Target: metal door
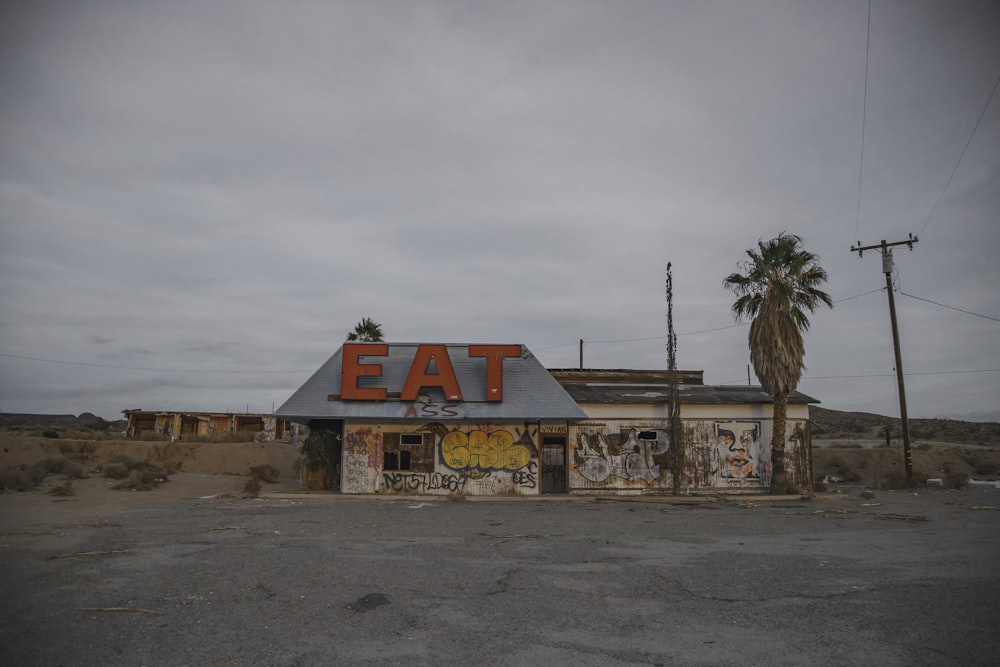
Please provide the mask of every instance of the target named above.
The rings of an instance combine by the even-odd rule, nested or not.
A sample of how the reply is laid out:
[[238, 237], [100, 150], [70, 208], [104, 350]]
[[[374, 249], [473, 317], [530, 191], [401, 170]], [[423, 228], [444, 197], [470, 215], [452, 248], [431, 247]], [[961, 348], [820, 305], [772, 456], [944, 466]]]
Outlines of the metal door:
[[542, 459], [541, 463], [542, 493], [566, 493], [566, 467], [565, 462], [566, 438], [562, 436], [542, 436]]

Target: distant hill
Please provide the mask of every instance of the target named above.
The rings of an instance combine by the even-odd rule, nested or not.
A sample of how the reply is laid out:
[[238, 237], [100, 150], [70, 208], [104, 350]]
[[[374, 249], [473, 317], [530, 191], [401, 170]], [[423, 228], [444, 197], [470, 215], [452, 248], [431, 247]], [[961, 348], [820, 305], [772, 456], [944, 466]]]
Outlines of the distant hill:
[[100, 417], [86, 411], [78, 416], [70, 414], [42, 414], [20, 413], [0, 413], [0, 422], [7, 423], [55, 423], [78, 424], [87, 424], [102, 421]]
[[[877, 439], [884, 438], [884, 429], [889, 426], [892, 439], [897, 440], [901, 433], [901, 419], [864, 412], [845, 412], [810, 405], [810, 413], [813, 437], [822, 439], [841, 438]], [[976, 422], [946, 419], [909, 419], [911, 440], [918, 440], [996, 446], [1000, 445], [1000, 422]]]
[[[813, 438], [822, 439], [883, 439], [885, 426], [889, 426], [893, 440], [898, 441], [901, 433], [900, 419], [871, 413], [839, 411], [810, 405]], [[942, 419], [910, 419], [911, 439], [938, 442], [1000, 446], [1000, 422], [982, 422]], [[72, 431], [76, 428], [107, 430], [110, 425], [118, 429], [119, 422], [108, 422], [88, 412], [77, 416], [70, 414], [53, 415], [18, 413], [0, 413], [0, 429], [10, 431], [27, 431], [33, 426], [38, 429], [56, 427], [61, 431]], [[71, 433], [65, 432], [60, 437], [72, 437]]]

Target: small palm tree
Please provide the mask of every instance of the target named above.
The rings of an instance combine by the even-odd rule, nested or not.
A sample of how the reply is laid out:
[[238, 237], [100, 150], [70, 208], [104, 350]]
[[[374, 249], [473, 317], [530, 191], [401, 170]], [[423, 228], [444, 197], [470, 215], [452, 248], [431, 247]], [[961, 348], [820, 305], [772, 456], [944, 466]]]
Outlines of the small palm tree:
[[753, 366], [764, 390], [774, 397], [771, 449], [772, 472], [771, 491], [781, 493], [786, 491], [784, 454], [787, 401], [789, 393], [795, 390], [804, 368], [804, 350], [803, 333], [810, 328], [806, 312], [812, 313], [821, 303], [832, 308], [831, 297], [819, 288], [827, 279], [826, 271], [819, 265], [817, 256], [803, 249], [801, 237], [783, 232], [769, 242], [759, 241], [757, 249], [746, 250], [749, 258], [738, 265], [742, 271], [725, 277], [723, 285], [738, 296], [732, 307], [737, 320], [750, 317], [749, 346]]
[[350, 342], [384, 342], [384, 338], [382, 330], [382, 325], [367, 317], [365, 317], [355, 326], [354, 330], [349, 333], [346, 340]]

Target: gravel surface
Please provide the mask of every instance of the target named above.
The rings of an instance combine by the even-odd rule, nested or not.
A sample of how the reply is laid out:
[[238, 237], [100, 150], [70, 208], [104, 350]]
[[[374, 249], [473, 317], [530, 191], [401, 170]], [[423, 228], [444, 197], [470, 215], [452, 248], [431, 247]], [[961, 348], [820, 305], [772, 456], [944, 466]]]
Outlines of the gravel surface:
[[360, 498], [282, 493], [256, 499], [210, 493], [211, 479], [181, 477], [174, 489], [132, 494], [83, 488], [68, 501], [41, 494], [0, 494], [0, 665], [765, 665], [995, 665], [1000, 642], [1000, 490], [881, 492], [866, 501], [853, 489], [812, 499], [522, 499]]

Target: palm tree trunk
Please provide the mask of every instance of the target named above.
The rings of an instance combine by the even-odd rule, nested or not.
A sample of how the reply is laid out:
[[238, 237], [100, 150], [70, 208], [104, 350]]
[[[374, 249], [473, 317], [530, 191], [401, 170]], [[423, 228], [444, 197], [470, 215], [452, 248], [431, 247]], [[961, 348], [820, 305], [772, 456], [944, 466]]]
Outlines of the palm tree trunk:
[[770, 490], [772, 494], [782, 494], [786, 492], [787, 484], [785, 468], [785, 441], [786, 419], [788, 392], [783, 391], [775, 394], [773, 408], [773, 427], [771, 443], [771, 456], [772, 470]]

